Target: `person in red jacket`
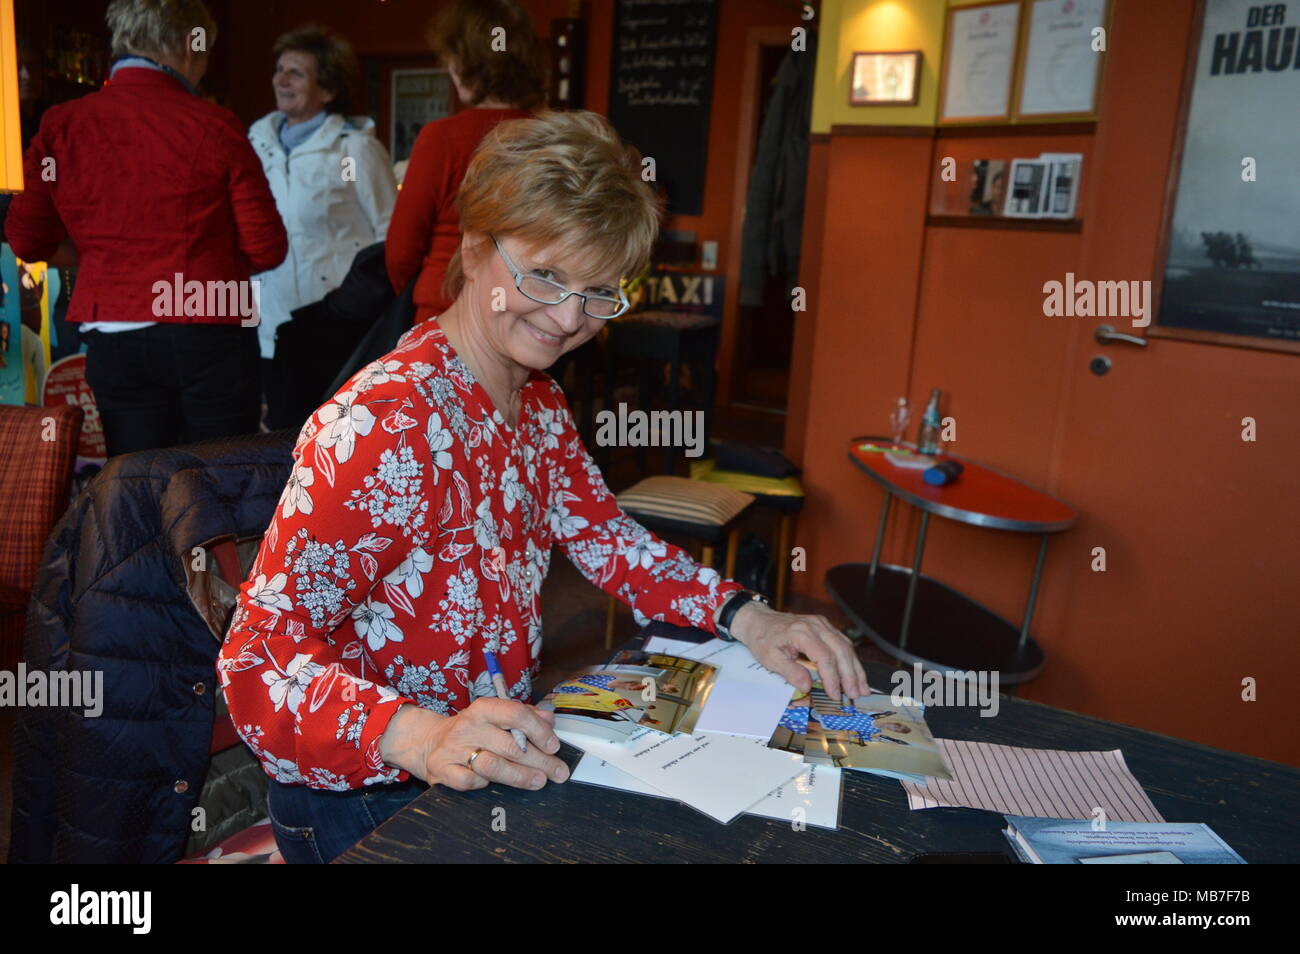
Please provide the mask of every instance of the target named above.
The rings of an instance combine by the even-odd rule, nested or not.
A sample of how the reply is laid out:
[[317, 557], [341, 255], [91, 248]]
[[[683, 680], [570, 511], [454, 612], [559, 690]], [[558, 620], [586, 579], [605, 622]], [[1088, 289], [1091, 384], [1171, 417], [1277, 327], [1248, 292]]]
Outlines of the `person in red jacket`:
[[216, 36], [216, 26], [201, 0], [116, 0], [106, 10], [116, 61], [104, 89], [47, 110], [24, 160], [25, 191], [11, 202], [4, 235], [20, 259], [80, 265], [68, 315], [87, 341], [87, 377], [102, 419], [109, 455], [258, 430], [260, 391], [256, 296], [249, 276], [277, 266], [287, 254], [287, 237], [260, 163], [234, 114], [194, 95]]
[[430, 41], [449, 71], [460, 101], [472, 107], [451, 117], [426, 124], [419, 133], [410, 158], [388, 230], [385, 252], [389, 278], [399, 294], [415, 279], [414, 297], [416, 324], [439, 314], [452, 303], [443, 286], [449, 261], [460, 244], [459, 215], [454, 201], [472, 154], [484, 136], [500, 121], [525, 118], [544, 98], [546, 54], [528, 13], [509, 0], [460, 0], [443, 10], [432, 27]]
[[[813, 682], [798, 654], [812, 659], [831, 697], [865, 695], [868, 681], [849, 641], [822, 618], [777, 613], [676, 546], [663, 542], [621, 509], [583, 444], [559, 386], [543, 371], [629, 307], [621, 279], [639, 272], [649, 259], [660, 212], [634, 149], [626, 148], [605, 118], [577, 110], [500, 124], [482, 141], [458, 195], [466, 232], [449, 268], [454, 302], [443, 314], [406, 332], [396, 349], [359, 371], [303, 425], [289, 478], [233, 614], [217, 666], [234, 726], [269, 775], [268, 812], [285, 860], [328, 862], [433, 783], [464, 792], [495, 782], [535, 790], [568, 777], [550, 715], [530, 705], [542, 660], [541, 592], [554, 545], [594, 584], [632, 607], [635, 618], [703, 628], [746, 644], [758, 661], [807, 692]], [[484, 652], [495, 653], [511, 699], [496, 699]], [[515, 746], [511, 728], [527, 733], [527, 751]]]

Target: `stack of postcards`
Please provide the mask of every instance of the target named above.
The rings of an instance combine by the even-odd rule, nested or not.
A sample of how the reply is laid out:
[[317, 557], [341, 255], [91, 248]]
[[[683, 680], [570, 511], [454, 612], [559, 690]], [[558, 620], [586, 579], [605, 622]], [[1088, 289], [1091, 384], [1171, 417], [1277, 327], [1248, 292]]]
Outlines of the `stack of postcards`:
[[742, 644], [715, 641], [699, 644], [653, 637], [639, 650], [620, 651], [605, 665], [589, 667], [563, 680], [540, 704], [556, 713], [556, 730], [562, 739], [586, 753], [572, 776], [575, 781], [680, 801], [726, 824], [743, 813], [832, 829], [838, 827], [842, 767], [903, 779], [923, 780], [927, 776], [950, 777], [917, 705], [894, 705], [888, 696], [864, 696], [852, 703], [833, 703], [815, 682], [812, 693], [797, 693], [785, 680], [763, 668]]

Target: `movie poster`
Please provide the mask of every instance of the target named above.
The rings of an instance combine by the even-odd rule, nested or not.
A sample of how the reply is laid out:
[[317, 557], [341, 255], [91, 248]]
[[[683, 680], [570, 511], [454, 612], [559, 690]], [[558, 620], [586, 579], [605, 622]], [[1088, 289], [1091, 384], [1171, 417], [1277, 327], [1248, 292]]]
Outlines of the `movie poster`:
[[1300, 2], [1262, 4], [1248, 0], [1207, 0], [1172, 220], [1158, 325], [1290, 342], [1300, 341], [1300, 142], [1297, 104], [1300, 100]]

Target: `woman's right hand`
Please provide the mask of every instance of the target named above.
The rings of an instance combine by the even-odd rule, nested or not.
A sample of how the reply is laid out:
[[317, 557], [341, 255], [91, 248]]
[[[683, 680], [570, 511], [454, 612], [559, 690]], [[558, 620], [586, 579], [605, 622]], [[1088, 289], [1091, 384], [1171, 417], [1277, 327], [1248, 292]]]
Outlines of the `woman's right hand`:
[[[479, 698], [455, 716], [442, 716], [409, 703], [400, 707], [381, 738], [381, 755], [386, 763], [402, 769], [432, 785], [441, 784], [459, 791], [475, 790], [495, 782], [526, 789], [541, 789], [547, 781], [564, 782], [570, 774], [566, 764], [554, 756], [561, 745], [553, 730], [554, 715], [513, 700]], [[528, 751], [522, 753], [510, 734], [511, 727], [523, 730], [529, 741]], [[481, 749], [470, 767], [467, 763], [473, 753]]]

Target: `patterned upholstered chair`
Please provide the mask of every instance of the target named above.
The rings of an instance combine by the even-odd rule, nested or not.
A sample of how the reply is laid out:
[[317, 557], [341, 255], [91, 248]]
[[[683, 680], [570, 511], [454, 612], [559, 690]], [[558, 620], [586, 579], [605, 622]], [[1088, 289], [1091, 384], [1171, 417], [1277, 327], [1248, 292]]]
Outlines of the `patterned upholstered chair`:
[[0, 494], [5, 516], [0, 522], [0, 670], [15, 670], [21, 656], [27, 606], [47, 538], [66, 507], [81, 431], [84, 411], [76, 405], [53, 407], [0, 406]]

